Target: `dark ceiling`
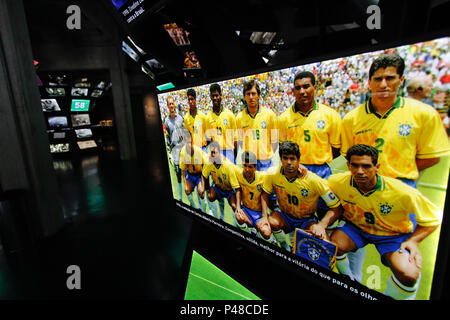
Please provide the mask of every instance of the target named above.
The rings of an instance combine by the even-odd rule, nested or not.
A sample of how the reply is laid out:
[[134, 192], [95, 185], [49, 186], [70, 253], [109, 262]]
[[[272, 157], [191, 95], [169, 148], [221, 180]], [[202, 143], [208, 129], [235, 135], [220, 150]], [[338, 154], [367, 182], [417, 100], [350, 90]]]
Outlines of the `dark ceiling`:
[[[110, 0], [24, 0], [32, 44], [72, 42], [84, 47], [113, 44], [117, 45], [128, 36], [147, 53], [138, 63], [127, 57], [127, 71], [131, 77], [143, 77], [152, 86], [170, 81], [181, 87], [196, 83], [285, 66], [317, 59], [378, 49], [398, 44], [430, 39], [449, 34], [449, 25], [450, 0], [405, 1], [381, 0], [302, 1], [286, 0], [268, 1], [262, 0], [192, 1], [163, 0], [159, 1], [144, 0], [145, 12], [128, 25]], [[189, 32], [191, 44], [189, 48], [176, 46], [162, 25], [173, 22]], [[82, 14], [82, 29], [78, 32], [69, 32], [65, 26], [67, 17], [66, 8], [72, 4], [79, 4]], [[183, 72], [184, 53], [187, 49], [194, 50], [202, 68], [191, 78]], [[381, 12], [381, 30], [369, 30], [366, 25], [368, 17], [367, 6], [377, 3]], [[166, 67], [162, 70], [152, 69], [156, 76], [153, 81], [141, 71], [140, 64], [154, 57]], [[275, 36], [269, 44], [259, 44], [251, 42], [250, 37], [253, 32], [276, 32]]]

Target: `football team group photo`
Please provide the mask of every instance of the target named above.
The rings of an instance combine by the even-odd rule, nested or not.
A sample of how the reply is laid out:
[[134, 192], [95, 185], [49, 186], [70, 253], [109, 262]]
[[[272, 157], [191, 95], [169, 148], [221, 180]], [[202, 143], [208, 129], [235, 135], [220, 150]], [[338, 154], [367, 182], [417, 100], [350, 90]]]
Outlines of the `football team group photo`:
[[175, 199], [278, 247], [290, 254], [296, 254], [343, 276], [397, 300], [429, 300], [443, 215], [450, 162], [449, 123], [449, 37], [429, 41], [272, 71], [160, 94], [158, 100], [160, 106], [173, 194]]

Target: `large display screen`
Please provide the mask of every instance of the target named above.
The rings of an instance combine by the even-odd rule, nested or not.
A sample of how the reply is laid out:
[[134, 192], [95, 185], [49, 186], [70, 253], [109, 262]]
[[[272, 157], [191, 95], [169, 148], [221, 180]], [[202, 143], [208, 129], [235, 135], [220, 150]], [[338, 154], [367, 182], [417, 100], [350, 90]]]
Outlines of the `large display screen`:
[[48, 123], [51, 128], [59, 128], [68, 127], [68, 121], [66, 116], [53, 116], [48, 118]]
[[71, 116], [72, 121], [72, 125], [73, 127], [86, 126], [91, 124], [89, 114], [77, 114]]
[[61, 110], [58, 103], [56, 99], [41, 99], [41, 102], [42, 110], [45, 112], [62, 111]]
[[173, 195], [176, 204], [187, 214], [247, 241], [286, 264], [293, 264], [299, 271], [328, 283], [330, 287], [366, 299], [430, 299], [440, 237], [450, 161], [449, 140], [442, 121], [447, 115], [449, 84], [444, 81], [448, 75], [449, 37], [284, 68], [158, 94]]
[[75, 112], [80, 111], [89, 111], [90, 101], [91, 100], [85, 100], [73, 99], [71, 103], [71, 111]]

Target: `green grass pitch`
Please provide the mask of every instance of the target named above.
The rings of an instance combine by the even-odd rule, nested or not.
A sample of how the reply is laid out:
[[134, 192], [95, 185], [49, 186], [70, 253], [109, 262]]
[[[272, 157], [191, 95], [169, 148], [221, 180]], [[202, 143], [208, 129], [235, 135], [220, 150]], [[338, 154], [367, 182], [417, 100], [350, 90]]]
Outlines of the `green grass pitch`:
[[259, 300], [261, 299], [247, 289], [214, 265], [194, 250], [192, 257], [188, 280], [185, 295], [185, 300]]

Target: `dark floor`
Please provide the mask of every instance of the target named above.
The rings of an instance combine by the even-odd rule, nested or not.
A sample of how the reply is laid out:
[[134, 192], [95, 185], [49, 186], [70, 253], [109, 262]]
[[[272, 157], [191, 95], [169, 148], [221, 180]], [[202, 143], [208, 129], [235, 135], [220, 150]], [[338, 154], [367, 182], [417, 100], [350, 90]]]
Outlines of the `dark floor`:
[[[55, 159], [54, 163], [60, 186], [60, 199], [63, 204], [67, 224], [63, 230], [54, 236], [42, 242], [33, 250], [25, 250], [0, 257], [0, 299], [16, 299], [29, 298], [36, 299], [59, 298], [123, 298], [174, 299], [183, 297], [186, 278], [181, 269], [191, 225], [190, 219], [171, 210], [173, 204], [166, 195], [170, 187], [164, 176], [161, 156], [154, 152], [140, 161], [120, 161], [116, 155], [90, 153], [74, 159]], [[81, 270], [82, 290], [67, 290], [66, 281], [69, 276], [66, 272], [68, 265], [78, 265]]]

